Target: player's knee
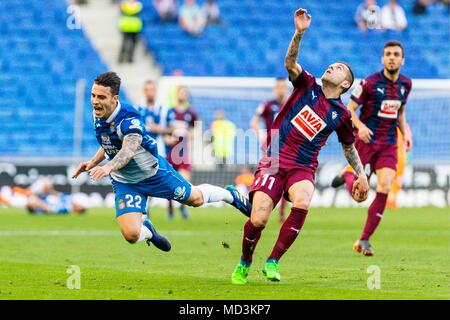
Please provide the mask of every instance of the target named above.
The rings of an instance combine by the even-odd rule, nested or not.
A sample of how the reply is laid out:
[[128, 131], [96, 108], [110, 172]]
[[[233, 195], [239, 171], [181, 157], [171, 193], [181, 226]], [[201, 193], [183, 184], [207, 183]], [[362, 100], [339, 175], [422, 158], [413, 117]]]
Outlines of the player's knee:
[[184, 202], [183, 203], [189, 206], [196, 207], [202, 206], [204, 203], [203, 196], [201, 192], [201, 191], [196, 188], [193, 188], [190, 196], [188, 200]]
[[392, 185], [392, 182], [394, 182], [387, 179], [385, 180], [381, 180], [378, 184], [377, 188], [377, 192], [385, 193], [389, 193]]
[[261, 206], [253, 209], [250, 219], [251, 223], [256, 227], [260, 228], [265, 227], [268, 221], [270, 215], [271, 209], [269, 211], [268, 207]]
[[133, 244], [137, 242], [139, 238], [139, 232], [132, 230], [128, 230], [126, 231], [122, 231], [124, 237], [126, 241], [130, 243], [131, 244]]
[[267, 224], [268, 220], [268, 218], [261, 216], [254, 216], [252, 215], [250, 219], [250, 220], [254, 227], [260, 228], [264, 228]]
[[307, 210], [308, 210], [310, 203], [310, 199], [304, 198], [300, 198], [298, 199], [294, 199], [292, 203], [292, 206], [296, 208]]

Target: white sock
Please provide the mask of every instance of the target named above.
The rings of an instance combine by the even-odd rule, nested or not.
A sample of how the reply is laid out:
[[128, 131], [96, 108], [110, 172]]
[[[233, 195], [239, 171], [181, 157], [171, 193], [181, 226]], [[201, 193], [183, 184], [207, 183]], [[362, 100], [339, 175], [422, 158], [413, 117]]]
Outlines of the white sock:
[[152, 233], [146, 226], [142, 225], [141, 226], [140, 235], [138, 240], [137, 242], [143, 241], [143, 240], [147, 239], [151, 239], [153, 235]]
[[223, 188], [208, 184], [202, 184], [196, 187], [202, 192], [204, 203], [209, 203], [223, 201], [231, 204], [234, 200], [232, 194], [227, 190]]

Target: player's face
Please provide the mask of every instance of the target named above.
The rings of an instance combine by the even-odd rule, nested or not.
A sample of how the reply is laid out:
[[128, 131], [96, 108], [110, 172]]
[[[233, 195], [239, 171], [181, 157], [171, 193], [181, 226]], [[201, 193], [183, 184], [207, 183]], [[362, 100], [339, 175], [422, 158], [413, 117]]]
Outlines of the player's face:
[[183, 104], [187, 102], [189, 97], [188, 92], [186, 88], [180, 87], [178, 91], [178, 102], [181, 104]]
[[277, 80], [274, 89], [275, 94], [278, 99], [284, 99], [285, 95], [286, 96], [288, 89], [286, 81], [282, 80]]
[[117, 95], [113, 95], [110, 87], [105, 87], [94, 83], [91, 93], [91, 103], [93, 107], [95, 117], [102, 119], [107, 119], [112, 113], [116, 105], [117, 105], [118, 97]]
[[153, 101], [155, 100], [156, 92], [156, 87], [154, 84], [150, 83], [148, 84], [146, 84], [144, 88], [144, 94], [146, 98], [147, 101]]
[[404, 64], [404, 60], [403, 53], [401, 47], [397, 46], [394, 46], [390, 47], [386, 47], [383, 52], [382, 60], [382, 64], [383, 64], [385, 69], [390, 73], [393, 74], [399, 71], [400, 67]]
[[323, 75], [322, 76], [322, 82], [326, 82], [330, 83], [335, 86], [341, 86], [345, 87], [349, 85], [348, 80], [346, 80], [348, 70], [347, 66], [342, 63], [335, 63], [331, 65], [330, 65]]

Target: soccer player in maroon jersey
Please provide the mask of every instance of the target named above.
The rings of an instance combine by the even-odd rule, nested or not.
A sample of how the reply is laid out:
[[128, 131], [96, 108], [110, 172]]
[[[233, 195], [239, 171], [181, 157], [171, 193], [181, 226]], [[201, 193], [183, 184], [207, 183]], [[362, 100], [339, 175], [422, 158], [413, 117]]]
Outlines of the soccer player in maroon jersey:
[[[401, 67], [404, 63], [404, 48], [400, 42], [392, 40], [385, 43], [382, 56], [383, 71], [375, 73], [362, 80], [360, 84], [353, 90], [348, 107], [352, 115], [352, 121], [357, 130], [357, 135], [355, 144], [368, 177], [375, 171], [377, 178], [376, 196], [368, 210], [368, 214], [363, 231], [359, 239], [353, 245], [354, 250], [366, 256], [372, 256], [374, 253], [369, 239], [376, 229], [380, 222], [386, 205], [388, 195], [395, 177], [397, 165], [397, 135], [396, 131], [398, 127], [405, 138], [406, 152], [410, 151], [412, 146], [412, 140], [405, 116], [405, 107], [412, 83], [410, 79], [400, 73]], [[336, 188], [345, 183], [349, 191], [356, 176], [351, 170], [347, 169], [333, 179], [332, 186]], [[360, 117], [355, 112], [361, 104]]]
[[[282, 77], [276, 79], [273, 91], [276, 97], [261, 104], [257, 107], [255, 115], [252, 119], [251, 126], [258, 136], [260, 140], [262, 145], [264, 145], [267, 138], [267, 133], [270, 129], [275, 118], [281, 109], [282, 106], [285, 102], [287, 96], [288, 90], [286, 79]], [[285, 221], [285, 209], [287, 202], [285, 198], [282, 197], [279, 212], [279, 220], [281, 223]], [[265, 125], [266, 131], [260, 130], [260, 122], [263, 118]]]
[[[189, 151], [191, 142], [192, 130], [194, 128], [194, 124], [198, 119], [197, 115], [189, 103], [189, 93], [187, 88], [183, 86], [179, 86], [177, 93], [177, 103], [167, 112], [167, 126], [173, 130], [171, 134], [165, 136], [167, 160], [182, 177], [189, 181], [191, 180], [191, 164]], [[183, 218], [188, 220], [188, 213], [185, 206], [181, 204], [180, 209]], [[168, 215], [169, 219], [173, 219], [173, 203], [169, 199], [169, 208]]]
[[364, 200], [369, 189], [367, 179], [357, 152], [353, 144], [354, 138], [350, 113], [340, 100], [340, 95], [351, 87], [353, 80], [353, 74], [348, 65], [342, 62], [336, 62], [329, 66], [321, 78], [322, 86], [317, 84], [314, 77], [301, 67], [297, 62], [299, 47], [302, 37], [310, 25], [311, 17], [305, 9], [300, 8], [295, 12], [294, 19], [296, 30], [287, 51], [285, 62], [294, 90], [282, 108], [275, 120], [268, 136], [267, 149], [259, 164], [249, 193], [253, 206], [250, 219], [245, 223], [242, 246], [242, 256], [231, 277], [233, 284], [245, 284], [255, 248], [263, 230], [276, 203], [284, 196], [293, 203], [291, 212], [282, 226], [276, 243], [263, 268], [263, 273], [270, 281], [280, 281], [278, 262], [294, 241], [303, 226], [314, 191], [315, 172], [318, 166], [318, 153], [332, 132], [335, 130], [342, 145], [345, 156], [359, 177], [353, 184], [355, 199]]

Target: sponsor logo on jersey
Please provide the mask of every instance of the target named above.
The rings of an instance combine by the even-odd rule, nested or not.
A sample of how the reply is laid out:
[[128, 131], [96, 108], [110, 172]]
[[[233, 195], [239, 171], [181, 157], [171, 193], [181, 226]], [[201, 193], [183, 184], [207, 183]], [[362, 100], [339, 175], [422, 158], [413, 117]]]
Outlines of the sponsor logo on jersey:
[[290, 122], [310, 141], [314, 139], [318, 133], [322, 131], [326, 127], [326, 123], [306, 104], [295, 117]]
[[382, 88], [376, 88], [376, 90], [382, 94], [383, 96], [384, 94], [384, 90], [386, 89]]
[[402, 96], [404, 96], [406, 90], [405, 86], [401, 86], [400, 91]]
[[174, 191], [174, 199], [182, 199], [184, 196], [186, 192], [186, 187], [184, 186], [181, 186], [177, 187]]
[[129, 129], [141, 129], [141, 123], [139, 119], [135, 119], [131, 120], [131, 126], [130, 124]]
[[380, 109], [378, 113], [378, 117], [393, 119], [397, 119], [398, 113], [398, 111], [402, 104], [400, 100], [383, 100], [381, 103]]
[[332, 118], [333, 120], [336, 119], [336, 118], [338, 115], [336, 111], [333, 111], [332, 114]]
[[102, 143], [105, 144], [111, 144], [110, 137], [106, 134], [102, 134], [101, 137]]

